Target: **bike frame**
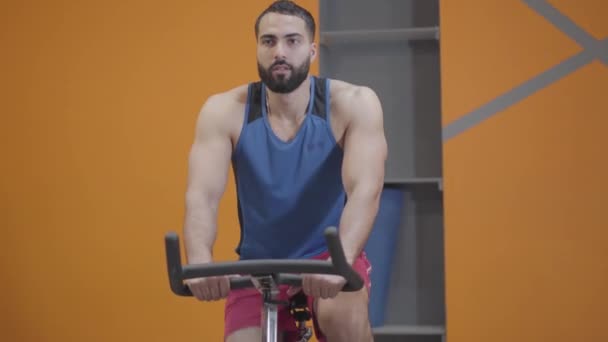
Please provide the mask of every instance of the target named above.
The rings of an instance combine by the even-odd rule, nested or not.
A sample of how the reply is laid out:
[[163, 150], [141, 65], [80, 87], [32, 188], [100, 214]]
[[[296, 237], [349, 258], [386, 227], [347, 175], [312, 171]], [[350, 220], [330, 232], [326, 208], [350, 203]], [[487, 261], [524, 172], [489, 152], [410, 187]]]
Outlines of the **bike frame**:
[[202, 264], [182, 265], [180, 255], [179, 236], [174, 232], [169, 232], [165, 237], [166, 258], [169, 281], [172, 292], [179, 296], [193, 296], [189, 287], [183, 283], [183, 279], [225, 275], [250, 275], [230, 278], [230, 289], [257, 288], [263, 296], [262, 319], [262, 342], [278, 342], [278, 304], [290, 305], [279, 301], [279, 285], [301, 286], [302, 278], [300, 274], [309, 273], [342, 275], [347, 281], [342, 291], [359, 291], [364, 285], [363, 280], [355, 270], [347, 262], [338, 235], [337, 227], [329, 227], [324, 233], [331, 261], [313, 260], [282, 260], [278, 259], [244, 260], [233, 262], [219, 262]]

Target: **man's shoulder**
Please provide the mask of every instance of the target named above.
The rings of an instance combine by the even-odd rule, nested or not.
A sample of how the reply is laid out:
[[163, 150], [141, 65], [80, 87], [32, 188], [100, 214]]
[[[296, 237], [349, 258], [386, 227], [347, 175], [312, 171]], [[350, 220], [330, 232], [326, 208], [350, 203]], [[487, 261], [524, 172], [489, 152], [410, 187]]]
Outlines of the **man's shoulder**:
[[248, 94], [248, 84], [243, 84], [220, 92], [214, 93], [207, 97], [202, 106], [199, 112], [197, 126], [203, 126], [212, 127], [217, 130], [222, 132], [226, 132], [232, 136], [236, 134], [240, 128], [244, 117], [244, 113], [246, 106]]
[[344, 112], [351, 112], [359, 108], [363, 108], [373, 104], [379, 101], [377, 94], [370, 86], [358, 84], [336, 79], [330, 79], [330, 91], [331, 105], [334, 110], [339, 113]]
[[204, 109], [214, 112], [221, 112], [232, 111], [246, 105], [248, 92], [248, 84], [244, 84], [219, 92], [211, 94], [206, 100], [204, 104]]
[[369, 100], [369, 97], [377, 97], [376, 92], [370, 86], [358, 84], [353, 83], [342, 80], [334, 79], [329, 79], [330, 89], [330, 93], [332, 101], [339, 105], [353, 104], [353, 100], [356, 104], [359, 100], [365, 101]]

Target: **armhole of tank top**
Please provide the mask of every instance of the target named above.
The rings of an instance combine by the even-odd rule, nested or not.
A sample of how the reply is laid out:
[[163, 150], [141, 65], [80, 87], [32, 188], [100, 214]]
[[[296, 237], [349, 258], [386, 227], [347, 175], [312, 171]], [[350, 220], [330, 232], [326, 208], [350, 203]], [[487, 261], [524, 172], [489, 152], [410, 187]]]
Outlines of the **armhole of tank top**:
[[251, 98], [252, 86], [250, 83], [248, 86], [247, 94], [247, 98], [244, 111], [243, 123], [242, 124], [241, 129], [238, 136], [235, 148], [234, 147], [233, 157], [233, 159], [240, 150], [242, 143], [241, 144], [243, 134], [247, 126], [250, 107]]
[[331, 106], [330, 103], [331, 99], [330, 92], [331, 94], [330, 87], [330, 79], [326, 77], [325, 82], [325, 105], [326, 121], [326, 125], [328, 132], [329, 135], [334, 144], [339, 146], [339, 144], [338, 144], [331, 125], [331, 114], [330, 110]]

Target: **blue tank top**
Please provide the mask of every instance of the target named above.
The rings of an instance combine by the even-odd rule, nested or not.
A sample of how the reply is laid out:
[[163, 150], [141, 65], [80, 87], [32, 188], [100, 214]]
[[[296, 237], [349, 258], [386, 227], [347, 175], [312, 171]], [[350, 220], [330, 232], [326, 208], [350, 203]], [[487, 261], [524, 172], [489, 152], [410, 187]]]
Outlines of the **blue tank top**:
[[235, 175], [241, 236], [236, 250], [241, 260], [250, 259], [282, 258], [295, 259], [307, 258], [325, 251], [324, 230], [330, 226], [338, 226], [346, 198], [341, 175], [343, 152], [335, 139], [330, 126], [329, 79], [310, 76], [310, 90], [311, 94], [304, 121], [293, 139], [286, 142], [277, 137], [272, 130], [266, 113], [266, 87], [260, 82], [250, 83], [243, 127], [232, 160]]

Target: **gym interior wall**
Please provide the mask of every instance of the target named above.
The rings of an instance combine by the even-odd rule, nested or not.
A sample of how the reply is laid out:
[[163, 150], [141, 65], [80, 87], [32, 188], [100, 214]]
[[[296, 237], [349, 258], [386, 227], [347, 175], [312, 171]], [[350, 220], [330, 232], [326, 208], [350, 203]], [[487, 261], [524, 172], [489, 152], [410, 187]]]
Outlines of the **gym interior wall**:
[[606, 144], [602, 137], [608, 123], [606, 93], [608, 86], [608, 3], [604, 1], [520, 0], [496, 1], [464, 0], [441, 2], [441, 56], [444, 174], [447, 340], [451, 342], [607, 341], [608, 333], [604, 327], [608, 302], [608, 225], [605, 218], [605, 195], [608, 191]]
[[[156, 1], [68, 1], [54, 2], [34, 0], [4, 2], [0, 13], [2, 133], [0, 139], [2, 162], [1, 192], [2, 262], [0, 341], [220, 341], [223, 335], [223, 302], [205, 303], [172, 295], [167, 278], [163, 237], [168, 230], [182, 231], [188, 151], [193, 137], [195, 120], [204, 100], [213, 93], [256, 79], [254, 19], [272, 1], [181, 1], [172, 3]], [[218, 259], [233, 260], [238, 233], [234, 185], [231, 178], [220, 206], [218, 243], [214, 253]], [[316, 15], [317, 1], [300, 0]]]

